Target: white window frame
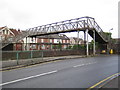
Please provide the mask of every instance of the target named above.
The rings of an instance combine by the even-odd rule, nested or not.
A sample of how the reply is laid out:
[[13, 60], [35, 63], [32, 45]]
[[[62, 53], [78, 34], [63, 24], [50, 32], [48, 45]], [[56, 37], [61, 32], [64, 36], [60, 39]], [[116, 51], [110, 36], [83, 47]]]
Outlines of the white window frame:
[[42, 44], [44, 41], [44, 39], [41, 39]]

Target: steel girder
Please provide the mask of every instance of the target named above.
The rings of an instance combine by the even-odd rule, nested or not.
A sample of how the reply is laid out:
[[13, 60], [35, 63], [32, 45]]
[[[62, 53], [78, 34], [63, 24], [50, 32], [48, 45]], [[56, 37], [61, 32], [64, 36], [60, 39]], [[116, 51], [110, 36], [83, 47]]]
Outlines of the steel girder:
[[100, 27], [96, 22], [94, 18], [86, 16], [87, 17], [84, 17], [73, 19], [63, 21], [49, 24], [36, 27], [27, 29], [26, 31], [14, 37], [10, 38], [7, 39], [1, 42], [2, 43], [2, 47], [3, 47], [11, 43], [13, 43], [18, 42], [18, 41], [23, 39], [24, 38], [29, 36], [34, 37], [42, 35], [56, 34], [59, 33], [71, 32], [83, 30], [89, 29], [87, 30], [95, 30], [100, 36], [103, 40], [107, 42], [107, 38], [103, 31]]

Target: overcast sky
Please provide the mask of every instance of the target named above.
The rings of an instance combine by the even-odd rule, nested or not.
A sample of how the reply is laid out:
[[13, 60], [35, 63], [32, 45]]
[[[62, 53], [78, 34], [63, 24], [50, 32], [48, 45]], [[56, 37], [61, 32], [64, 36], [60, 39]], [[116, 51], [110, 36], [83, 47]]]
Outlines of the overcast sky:
[[[111, 36], [115, 38], [118, 37], [118, 1], [120, 0], [0, 0], [0, 27], [4, 26], [8, 26], [9, 28], [13, 28], [17, 29], [19, 28], [24, 30], [30, 28], [37, 26], [42, 26], [40, 25], [48, 24], [60, 21], [77, 18], [81, 17], [86, 16], [94, 17], [96, 21], [103, 30], [103, 31], [108, 32], [112, 27], [113, 29], [113, 31], [111, 31], [113, 35]], [[68, 36], [71, 36], [71, 34], [68, 34]], [[75, 34], [74, 34], [74, 35], [78, 36]], [[82, 37], [81, 35], [80, 37]]]

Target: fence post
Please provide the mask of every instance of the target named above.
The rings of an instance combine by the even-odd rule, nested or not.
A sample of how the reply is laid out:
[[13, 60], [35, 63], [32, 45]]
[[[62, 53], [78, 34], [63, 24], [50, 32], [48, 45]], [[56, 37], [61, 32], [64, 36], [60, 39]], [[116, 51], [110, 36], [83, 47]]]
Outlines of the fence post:
[[18, 60], [19, 58], [19, 54], [18, 50], [16, 55], [17, 61], [17, 66], [19, 64]]
[[42, 61], [43, 59], [43, 52], [42, 50], [41, 57], [42, 55]]
[[31, 60], [33, 56], [33, 53], [31, 49], [31, 55], [30, 53], [31, 56]]

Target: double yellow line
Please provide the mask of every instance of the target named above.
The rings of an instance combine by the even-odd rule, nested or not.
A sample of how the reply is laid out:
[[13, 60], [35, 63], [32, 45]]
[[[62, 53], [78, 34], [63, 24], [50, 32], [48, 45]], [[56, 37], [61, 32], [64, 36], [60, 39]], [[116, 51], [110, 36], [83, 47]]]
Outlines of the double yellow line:
[[[86, 90], [90, 90], [97, 87], [97, 86], [99, 86], [98, 88], [99, 88], [103, 86], [103, 84], [102, 83], [106, 82], [108, 80], [116, 76], [116, 77], [120, 75], [120, 73], [116, 73], [116, 74], [114, 74], [102, 80], [103, 80], [95, 84], [95, 85], [92, 86]], [[101, 84], [102, 84], [102, 85]], [[99, 85], [100, 85], [100, 86]]]

